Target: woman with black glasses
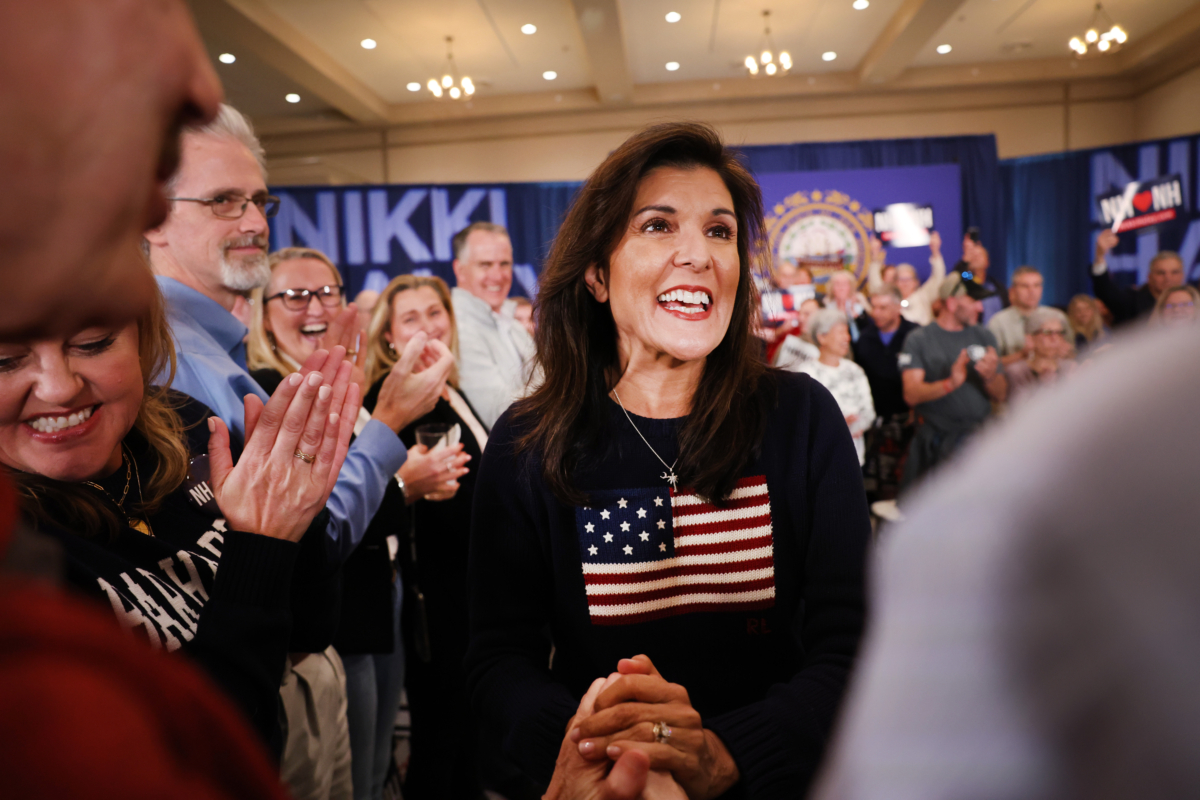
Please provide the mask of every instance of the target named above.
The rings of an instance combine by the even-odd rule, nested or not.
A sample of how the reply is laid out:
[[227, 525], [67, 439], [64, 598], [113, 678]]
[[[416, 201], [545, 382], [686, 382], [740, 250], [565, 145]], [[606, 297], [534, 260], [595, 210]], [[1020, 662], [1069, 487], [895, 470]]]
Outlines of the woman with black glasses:
[[[360, 543], [344, 565], [341, 621], [333, 646], [324, 653], [292, 657], [299, 675], [315, 685], [327, 685], [330, 673], [344, 672], [349, 745], [355, 799], [381, 798], [390, 752], [393, 724], [404, 679], [404, 650], [399, 637], [400, 587], [392, 554], [405, 537], [410, 516], [406, 510], [406, 488], [409, 503], [446, 480], [447, 464], [463, 449], [458, 445], [449, 453], [442, 449], [438, 458], [429, 457], [419, 448], [412, 448]], [[265, 287], [252, 292], [252, 314], [246, 359], [253, 378], [269, 393], [316, 350], [335, 338], [355, 348], [353, 331], [341, 336], [338, 331], [355, 326], [358, 317], [348, 313], [338, 268], [316, 249], [295, 247], [278, 250], [268, 259], [271, 275]], [[366, 352], [356, 352], [354, 375], [366, 393], [365, 378], [361, 368]], [[340, 752], [341, 744], [322, 732], [323, 746]], [[363, 412], [354, 430], [357, 435], [371, 416]], [[285, 753], [285, 780], [288, 761]]]

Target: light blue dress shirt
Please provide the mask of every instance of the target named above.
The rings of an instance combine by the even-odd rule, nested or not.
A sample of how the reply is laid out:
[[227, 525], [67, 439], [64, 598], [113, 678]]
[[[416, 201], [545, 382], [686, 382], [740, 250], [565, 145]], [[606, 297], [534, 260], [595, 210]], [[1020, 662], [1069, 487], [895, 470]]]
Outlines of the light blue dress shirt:
[[[248, 329], [217, 302], [171, 278], [159, 276], [157, 281], [166, 300], [169, 322], [175, 339], [177, 365], [172, 387], [207, 405], [229, 427], [232, 437], [240, 444], [244, 439], [244, 396], [253, 393], [266, 402], [269, 398], [247, 371], [244, 338]], [[397, 435], [383, 423], [373, 419], [362, 430], [350, 448], [326, 507], [329, 512], [327, 543], [332, 563], [342, 563], [358, 545], [381, 502], [389, 480], [406, 460], [407, 451]]]

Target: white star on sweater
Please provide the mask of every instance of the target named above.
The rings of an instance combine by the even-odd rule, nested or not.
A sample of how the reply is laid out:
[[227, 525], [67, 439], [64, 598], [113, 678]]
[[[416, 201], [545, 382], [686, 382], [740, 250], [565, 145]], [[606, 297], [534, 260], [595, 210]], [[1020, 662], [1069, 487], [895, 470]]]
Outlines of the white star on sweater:
[[594, 532], [594, 524], [589, 522], [585, 524], [585, 528], [586, 532], [590, 533]]
[[659, 549], [662, 553], [667, 551], [667, 547], [665, 543], [660, 543], [659, 545]]
[[607, 543], [611, 543], [613, 540], [613, 535], [610, 533], [605, 533], [604, 536], [604, 541]]
[[595, 556], [598, 552], [598, 548], [594, 545], [588, 547], [589, 555]]
[[649, 541], [650, 535], [646, 532], [642, 532], [640, 535], [640, 539], [645, 542], [645, 541]]
[[601, 514], [602, 519], [607, 520], [610, 516], [610, 512], [607, 510], [603, 510], [602, 509]]
[[663, 499], [660, 497], [655, 496], [654, 500], [655, 504], [658, 507], [662, 507], [663, 503]]
[[647, 513], [645, 509], [641, 508], [639, 508], [637, 512], [638, 519], [639, 518], [645, 518]]
[[657, 521], [657, 526], [659, 530], [665, 529], [666, 525], [665, 521], [661, 519]]
[[627, 503], [626, 499], [622, 498], [618, 500], [618, 507], [622, 509], [626, 508], [627, 507]]
[[633, 550], [632, 546], [626, 545], [623, 549], [626, 555], [631, 555], [633, 551]]
[[623, 532], [628, 532], [630, 529], [630, 523], [626, 522], [622, 522], [620, 527]]

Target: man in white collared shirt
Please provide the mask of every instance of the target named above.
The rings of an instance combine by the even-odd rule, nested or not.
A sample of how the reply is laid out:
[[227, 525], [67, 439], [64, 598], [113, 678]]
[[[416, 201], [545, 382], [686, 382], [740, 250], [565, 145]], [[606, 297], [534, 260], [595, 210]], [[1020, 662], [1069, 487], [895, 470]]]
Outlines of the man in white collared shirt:
[[512, 245], [506, 229], [502, 226], [487, 222], [476, 222], [459, 232], [453, 240], [455, 258], [453, 264], [457, 286], [453, 289], [452, 296], [458, 332], [460, 386], [482, 422], [490, 428], [513, 401], [526, 394], [535, 351], [533, 340], [524, 329], [502, 310], [512, 284], [513, 270]]

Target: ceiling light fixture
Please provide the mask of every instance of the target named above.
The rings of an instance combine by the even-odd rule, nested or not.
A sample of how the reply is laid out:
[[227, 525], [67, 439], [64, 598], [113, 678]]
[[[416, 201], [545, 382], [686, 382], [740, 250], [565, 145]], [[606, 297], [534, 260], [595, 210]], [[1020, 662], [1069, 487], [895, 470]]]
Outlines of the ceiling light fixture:
[[942, 44], [937, 46], [936, 51], [939, 54], [945, 55], [952, 51], [952, 46], [949, 44]]
[[751, 77], [757, 77], [762, 72], [768, 76], [785, 75], [792, 67], [792, 61], [790, 55], [787, 51], [780, 51], [776, 57], [769, 24], [770, 10], [764, 10], [762, 14], [764, 23], [764, 32], [759, 54], [757, 58], [753, 55], [746, 56], [743, 63]]
[[827, 51], [822, 54], [822, 59], [827, 62], [834, 61], [837, 57], [837, 53], [833, 51]]
[[223, 53], [218, 56], [219, 61], [224, 64], [232, 64], [236, 62], [236, 58], [233, 54], [229, 53]]
[[665, 68], [669, 71], [677, 71], [680, 67], [680, 63], [675, 61], [671, 61], [666, 63]]
[[[444, 96], [448, 95], [450, 99], [457, 100], [471, 97], [475, 92], [475, 86], [470, 78], [466, 76], [459, 77], [458, 69], [454, 59], [452, 47], [454, 37], [446, 36], [447, 52], [447, 71], [440, 79], [432, 78], [427, 82], [427, 87], [433, 96], [440, 99]], [[411, 90], [412, 84], [408, 86]]]
[[359, 43], [363, 49], [372, 50], [376, 48], [377, 44], [376, 40], [369, 38], [365, 38]]
[[300, 102], [301, 98], [299, 94], [293, 93], [289, 93], [285, 95], [285, 100], [289, 103], [295, 104]]
[[527, 35], [531, 35], [537, 32], [537, 28], [534, 24], [528, 23], [521, 26], [521, 32]]
[[666, 13], [665, 18], [668, 23], [675, 23], [681, 21], [681, 13], [674, 11]]
[[405, 87], [411, 92], [419, 92], [422, 88], [420, 82], [409, 82]]
[[855, 0], [851, 7], [855, 10], [864, 10], [868, 8], [870, 4], [868, 0]]
[[550, 81], [557, 79], [557, 72], [550, 70], [546, 70], [548, 71], [543, 72], [542, 76], [545, 80]]
[[1098, 53], [1109, 53], [1116, 52], [1127, 39], [1128, 35], [1120, 26], [1113, 22], [1110, 16], [1104, 10], [1101, 3], [1097, 2], [1088, 28], [1082, 37], [1076, 36], [1070, 39], [1068, 46], [1075, 54], [1078, 59], [1090, 55], [1093, 46]]

